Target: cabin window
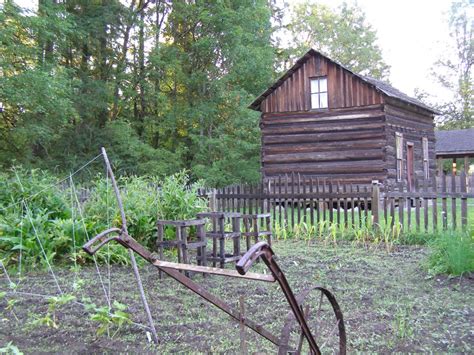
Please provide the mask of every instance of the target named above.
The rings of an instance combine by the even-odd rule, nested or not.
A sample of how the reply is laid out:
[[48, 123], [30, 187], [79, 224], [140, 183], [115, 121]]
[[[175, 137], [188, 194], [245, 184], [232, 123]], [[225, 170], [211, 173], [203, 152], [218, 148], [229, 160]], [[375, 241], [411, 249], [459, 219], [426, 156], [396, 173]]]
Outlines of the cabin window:
[[319, 77], [317, 78], [312, 78], [310, 82], [311, 100], [311, 109], [323, 109], [328, 107], [328, 100], [327, 81], [327, 77]]
[[396, 172], [397, 180], [399, 183], [402, 179], [403, 159], [403, 134], [398, 132], [396, 132]]
[[428, 139], [427, 137], [423, 137], [422, 140], [423, 159], [423, 163], [424, 175], [425, 179], [429, 179], [429, 156], [428, 143]]

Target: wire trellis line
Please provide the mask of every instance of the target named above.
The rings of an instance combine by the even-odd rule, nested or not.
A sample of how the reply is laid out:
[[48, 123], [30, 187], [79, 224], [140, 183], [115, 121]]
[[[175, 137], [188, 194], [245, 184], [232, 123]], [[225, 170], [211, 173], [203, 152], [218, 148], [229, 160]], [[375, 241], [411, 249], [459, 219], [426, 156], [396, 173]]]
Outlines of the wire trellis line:
[[28, 202], [29, 201], [33, 199], [42, 193], [54, 187], [59, 185], [64, 182], [68, 180], [70, 177], [75, 175], [92, 163], [100, 157], [102, 156], [102, 152], [96, 156], [70, 174], [66, 177], [60, 180], [55, 183], [48, 186], [29, 197], [13, 203], [5, 207], [0, 208], [0, 212], [3, 211], [20, 204], [24, 201]]

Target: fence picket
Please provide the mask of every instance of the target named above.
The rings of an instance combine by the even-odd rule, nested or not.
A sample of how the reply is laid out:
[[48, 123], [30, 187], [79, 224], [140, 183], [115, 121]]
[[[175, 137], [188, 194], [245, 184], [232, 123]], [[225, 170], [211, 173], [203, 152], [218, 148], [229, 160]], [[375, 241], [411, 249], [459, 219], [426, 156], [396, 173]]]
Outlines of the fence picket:
[[[461, 224], [463, 229], [466, 229], [467, 225], [467, 198], [463, 197], [461, 197]], [[460, 192], [463, 193], [467, 193], [466, 179], [466, 175], [464, 171], [462, 171], [460, 178]]]
[[[455, 230], [457, 226], [456, 215], [456, 199], [453, 194], [453, 198], [452, 196], [451, 201], [452, 221], [452, 226], [453, 230]], [[453, 174], [451, 176], [451, 192], [455, 192], [456, 190], [456, 176], [457, 175]]]

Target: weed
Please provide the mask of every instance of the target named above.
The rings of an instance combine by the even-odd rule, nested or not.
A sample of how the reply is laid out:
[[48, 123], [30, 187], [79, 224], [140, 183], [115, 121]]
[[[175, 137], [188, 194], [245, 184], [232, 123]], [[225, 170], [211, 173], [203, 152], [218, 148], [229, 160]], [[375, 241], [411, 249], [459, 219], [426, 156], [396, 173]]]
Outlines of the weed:
[[412, 322], [410, 317], [411, 311], [407, 306], [403, 306], [398, 308], [394, 315], [394, 319], [392, 322], [392, 328], [396, 336], [400, 339], [409, 339], [413, 338], [414, 332], [412, 325]]

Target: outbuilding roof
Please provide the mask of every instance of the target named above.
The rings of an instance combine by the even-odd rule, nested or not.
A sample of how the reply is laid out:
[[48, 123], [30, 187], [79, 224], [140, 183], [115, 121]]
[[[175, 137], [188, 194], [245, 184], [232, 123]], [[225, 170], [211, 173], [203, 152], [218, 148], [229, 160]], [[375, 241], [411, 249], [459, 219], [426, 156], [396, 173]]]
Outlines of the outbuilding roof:
[[436, 143], [436, 156], [462, 156], [469, 155], [474, 156], [474, 128], [468, 128], [470, 129], [449, 130], [435, 131]]
[[341, 67], [369, 85], [373, 87], [378, 91], [387, 96], [406, 103], [417, 106], [434, 114], [439, 114], [439, 112], [423, 103], [417, 99], [409, 96], [390, 85], [380, 80], [358, 74], [339, 63], [333, 60], [319, 52], [311, 48], [300, 58], [296, 62], [293, 66], [272, 85], [257, 98], [249, 107], [250, 109], [259, 110], [261, 102], [274, 91], [287, 79], [296, 71], [313, 55], [319, 55], [331, 62]]

